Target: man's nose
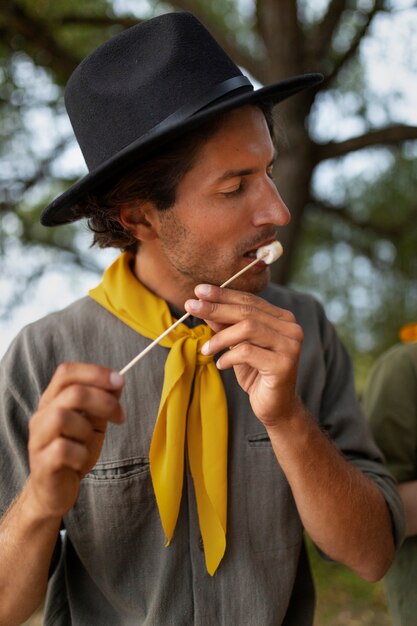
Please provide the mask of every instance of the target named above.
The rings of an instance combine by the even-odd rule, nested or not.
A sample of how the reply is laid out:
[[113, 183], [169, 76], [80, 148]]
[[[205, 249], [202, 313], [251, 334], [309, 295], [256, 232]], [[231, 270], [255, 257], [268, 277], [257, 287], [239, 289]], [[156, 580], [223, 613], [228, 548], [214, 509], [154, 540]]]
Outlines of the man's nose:
[[269, 178], [267, 178], [264, 183], [259, 204], [255, 209], [253, 215], [253, 222], [256, 227], [265, 224], [272, 224], [280, 226], [284, 226], [289, 223], [291, 216], [289, 211], [285, 203], [280, 195], [274, 182]]

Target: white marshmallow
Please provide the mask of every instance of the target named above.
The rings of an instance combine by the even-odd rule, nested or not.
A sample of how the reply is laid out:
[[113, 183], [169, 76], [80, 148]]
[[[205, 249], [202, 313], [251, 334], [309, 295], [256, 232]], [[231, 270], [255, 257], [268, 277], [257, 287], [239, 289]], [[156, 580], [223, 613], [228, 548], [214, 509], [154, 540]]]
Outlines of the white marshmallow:
[[270, 244], [260, 247], [256, 252], [256, 259], [262, 259], [266, 264], [270, 264], [277, 260], [283, 253], [283, 247], [281, 243], [277, 241], [275, 241]]

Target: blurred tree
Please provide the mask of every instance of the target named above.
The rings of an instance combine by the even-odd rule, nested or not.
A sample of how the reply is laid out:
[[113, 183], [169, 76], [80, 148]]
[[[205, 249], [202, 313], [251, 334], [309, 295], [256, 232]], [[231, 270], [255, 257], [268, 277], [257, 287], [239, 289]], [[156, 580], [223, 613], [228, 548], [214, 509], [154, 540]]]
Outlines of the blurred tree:
[[[39, 211], [55, 196], [84, 172], [62, 104], [63, 86], [78, 62], [93, 48], [117, 32], [159, 12], [172, 8], [192, 11], [204, 23], [237, 63], [262, 85], [308, 71], [323, 71], [326, 80], [317, 88], [301, 94], [278, 106], [280, 147], [276, 171], [277, 184], [292, 213], [292, 223], [280, 235], [286, 254], [273, 269], [275, 281], [312, 289], [327, 301], [331, 318], [340, 325], [351, 348], [362, 350], [381, 349], [393, 339], [394, 328], [416, 312], [417, 244], [417, 207], [413, 192], [416, 165], [415, 150], [411, 141], [417, 139], [417, 127], [400, 114], [389, 98], [383, 106], [370, 86], [363, 52], [374, 36], [375, 25], [388, 16], [391, 20], [408, 8], [413, 11], [414, 3], [397, 0], [213, 0], [173, 0], [169, 3], [121, 0], [37, 0], [9, 0], [0, 7], [0, 214], [1, 218], [0, 251], [9, 280], [8, 297], [1, 302], [5, 310], [47, 266], [44, 255], [39, 263], [7, 264], [7, 256], [12, 250], [34, 260], [33, 250], [47, 250], [50, 263], [72, 264], [95, 270], [94, 260], [80, 251], [80, 225], [48, 229], [38, 226]], [[347, 174], [349, 157], [366, 152], [361, 171]], [[409, 56], [401, 61], [413, 64], [412, 28], [409, 34]], [[392, 91], [398, 105], [402, 95]], [[329, 175], [328, 163], [337, 164]]]

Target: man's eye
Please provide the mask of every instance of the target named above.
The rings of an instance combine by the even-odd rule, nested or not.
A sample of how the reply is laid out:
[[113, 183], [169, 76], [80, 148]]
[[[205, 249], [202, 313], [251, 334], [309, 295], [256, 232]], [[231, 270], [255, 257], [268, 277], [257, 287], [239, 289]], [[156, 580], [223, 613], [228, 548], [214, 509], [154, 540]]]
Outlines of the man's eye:
[[243, 191], [244, 186], [243, 182], [233, 189], [229, 191], [225, 191], [221, 192], [223, 196], [228, 197], [232, 197], [237, 195]]

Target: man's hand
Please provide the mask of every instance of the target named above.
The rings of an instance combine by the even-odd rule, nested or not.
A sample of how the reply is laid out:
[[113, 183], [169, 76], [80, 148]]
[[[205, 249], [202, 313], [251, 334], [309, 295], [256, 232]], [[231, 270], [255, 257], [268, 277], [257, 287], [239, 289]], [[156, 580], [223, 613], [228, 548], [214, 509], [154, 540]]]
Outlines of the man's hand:
[[211, 285], [198, 285], [194, 291], [199, 300], [188, 300], [185, 304], [186, 310], [206, 321], [216, 334], [203, 348], [204, 354], [212, 355], [228, 349], [216, 362], [219, 369], [234, 367], [237, 379], [242, 388], [248, 393], [253, 411], [266, 427], [272, 427], [296, 411], [299, 405], [299, 399], [295, 390], [297, 371], [303, 336], [303, 332], [291, 312], [277, 307], [254, 295], [244, 292], [221, 288]]
[[113, 370], [99, 366], [81, 363], [66, 363], [59, 366], [41, 398], [38, 409], [29, 421], [29, 450], [30, 474], [27, 495], [31, 495], [30, 502], [40, 516], [61, 518], [74, 505], [77, 498], [81, 479], [95, 464], [101, 451], [108, 422], [119, 424], [124, 421], [124, 414], [119, 399], [123, 385], [123, 378]]
[[199, 285], [195, 290], [198, 300], [188, 300], [184, 306], [190, 313], [204, 319], [216, 333], [210, 341], [204, 354], [214, 354], [227, 349], [217, 362], [221, 369], [234, 367], [239, 384], [249, 395], [253, 411], [265, 426], [278, 462], [288, 481], [303, 525], [312, 540], [330, 557], [344, 564], [368, 581], [376, 581], [385, 573], [393, 558], [394, 548], [391, 521], [387, 505], [378, 487], [367, 477], [346, 461], [304, 407], [295, 390], [297, 371], [303, 335], [292, 314], [250, 294], [208, 285]]
[[21, 624], [26, 621], [40, 603], [47, 589], [49, 568], [59, 532], [62, 516], [73, 507], [77, 498], [81, 479], [95, 464], [101, 450], [108, 422], [122, 423], [124, 414], [119, 402], [124, 379], [111, 369], [82, 363], [67, 363], [59, 366], [41, 398], [38, 409], [29, 421], [29, 459], [31, 472], [28, 481], [0, 522], [0, 549], [1, 557], [0, 578], [0, 623], [6, 625]]

